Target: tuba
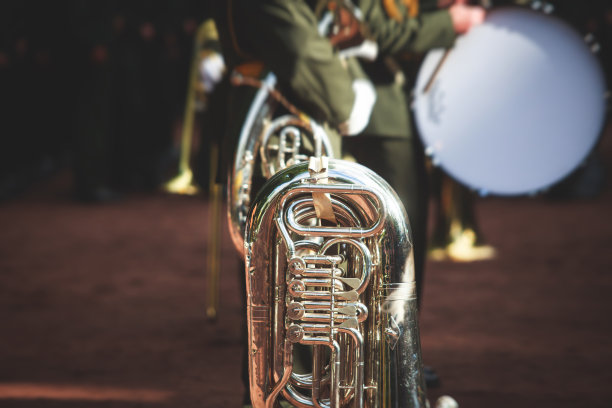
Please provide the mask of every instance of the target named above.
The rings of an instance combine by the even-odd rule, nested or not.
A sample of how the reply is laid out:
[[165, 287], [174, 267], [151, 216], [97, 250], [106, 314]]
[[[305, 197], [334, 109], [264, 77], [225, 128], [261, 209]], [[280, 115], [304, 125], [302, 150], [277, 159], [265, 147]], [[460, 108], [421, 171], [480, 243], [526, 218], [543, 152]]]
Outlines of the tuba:
[[244, 229], [253, 193], [253, 180], [260, 166], [261, 175], [267, 180], [278, 171], [288, 166], [305, 161], [310, 155], [333, 157], [334, 153], [328, 137], [322, 127], [287, 101], [276, 88], [277, 77], [272, 73], [268, 73], [262, 81], [233, 72], [231, 80], [234, 86], [253, 86], [258, 88], [241, 129], [232, 168], [228, 178], [228, 220], [230, 235], [237, 251], [242, 255], [244, 251]]
[[[276, 77], [270, 73], [261, 81], [237, 75], [232, 76], [233, 84], [259, 87], [241, 130], [233, 167], [228, 178], [228, 217], [230, 234], [236, 248], [245, 260], [248, 335], [249, 387], [253, 408], [275, 407], [280, 397], [297, 407], [334, 408], [346, 407], [421, 408], [428, 406], [421, 357], [412, 246], [406, 213], [396, 194], [380, 176], [359, 164], [326, 158], [333, 155], [331, 144], [323, 128], [291, 105], [276, 89]], [[302, 367], [294, 361], [294, 349], [296, 356], [307, 349], [310, 361]], [[443, 395], [435, 407], [458, 407], [452, 398]], [[259, 190], [253, 182], [259, 168], [266, 181]]]
[[[254, 407], [275, 407], [280, 394], [295, 407], [425, 407], [427, 403], [420, 348], [412, 247], [406, 213], [395, 193], [386, 182], [372, 171], [358, 164], [330, 159], [328, 164], [314, 165], [316, 159], [291, 166], [277, 173], [266, 182], [253, 202], [245, 224], [245, 273], [246, 277], [250, 395]], [[312, 361], [304, 373], [293, 367], [294, 349], [299, 347], [312, 348]], [[321, 218], [320, 213], [328, 213], [327, 220]]]

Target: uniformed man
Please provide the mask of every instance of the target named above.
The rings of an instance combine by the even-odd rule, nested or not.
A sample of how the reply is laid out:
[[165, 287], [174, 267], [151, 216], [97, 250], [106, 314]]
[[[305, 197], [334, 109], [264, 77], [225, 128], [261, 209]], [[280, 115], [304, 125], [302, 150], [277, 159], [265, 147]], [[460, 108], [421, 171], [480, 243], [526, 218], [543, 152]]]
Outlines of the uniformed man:
[[[421, 304], [426, 245], [427, 213], [429, 197], [423, 147], [412, 128], [410, 117], [409, 92], [411, 85], [394, 57], [406, 54], [418, 54], [434, 48], [448, 48], [452, 46], [457, 35], [466, 32], [474, 25], [484, 21], [484, 8], [466, 5], [464, 0], [452, 1], [442, 0], [438, 3], [450, 3], [447, 9], [438, 9], [438, 5], [424, 2], [421, 6], [417, 0], [355, 0], [355, 4], [359, 7], [372, 37], [378, 46], [378, 56], [373, 62], [361, 61], [361, 65], [375, 86], [377, 98], [368, 126], [362, 134], [354, 138], [346, 138], [343, 142], [345, 152], [380, 175], [394, 188], [407, 210], [413, 236], [415, 256], [415, 273], [418, 303]], [[421, 12], [420, 6], [428, 11]]]
[[[406, 209], [412, 230], [415, 267], [415, 276], [418, 305], [422, 304], [424, 272], [426, 252], [429, 193], [423, 147], [412, 126], [410, 114], [409, 91], [412, 86], [395, 58], [407, 54], [418, 54], [434, 48], [450, 48], [458, 34], [467, 32], [471, 27], [484, 21], [484, 8], [466, 5], [464, 0], [450, 1], [440, 0], [437, 5], [430, 2], [419, 4], [418, 0], [356, 0], [355, 4], [359, 7], [372, 38], [378, 46], [378, 57], [372, 62], [361, 60], [361, 65], [375, 86], [377, 98], [368, 126], [363, 133], [354, 138], [345, 138], [343, 142], [344, 152], [382, 176], [393, 187]], [[426, 384], [430, 387], [439, 385], [439, 378], [433, 369], [425, 367]]]
[[[225, 58], [229, 68], [251, 69], [257, 66], [252, 61], [261, 61], [278, 76], [280, 85], [292, 102], [319, 121], [326, 122], [346, 135], [362, 134], [357, 137], [342, 140], [348, 145], [348, 151], [360, 162], [383, 176], [398, 192], [407, 208], [416, 236], [416, 248], [424, 253], [424, 230], [426, 210], [426, 200], [422, 152], [410, 129], [409, 113], [405, 81], [387, 57], [404, 52], [422, 52], [429, 48], [452, 45], [457, 32], [465, 31], [484, 14], [483, 10], [460, 4], [453, 4], [449, 10], [435, 12], [418, 17], [418, 3], [374, 0], [361, 0], [358, 4], [382, 55], [370, 63], [362, 63], [363, 71], [355, 64], [341, 62], [328, 39], [319, 34], [317, 10], [323, 10], [327, 1], [229, 0], [226, 7], [220, 7], [216, 17]], [[254, 90], [234, 88], [230, 97], [230, 116], [238, 116], [228, 122], [240, 127]], [[355, 78], [366, 73], [377, 86], [378, 98], [370, 125], [363, 131], [370, 116], [369, 107], [373, 101], [362, 81]], [[225, 139], [234, 143], [239, 131], [235, 127]], [[418, 258], [417, 268], [422, 269], [423, 255]], [[233, 154], [233, 149], [225, 148], [226, 153]], [[414, 225], [416, 217], [422, 225]], [[259, 75], [251, 70], [250, 75]], [[347, 65], [355, 70], [347, 70]]]
[[[372, 87], [352, 78], [328, 39], [319, 34], [317, 17], [314, 12], [314, 3], [303, 0], [290, 1], [280, 0], [229, 0], [225, 7], [212, 8], [216, 13], [215, 19], [223, 49], [224, 58], [228, 71], [235, 70], [246, 76], [262, 78], [265, 69], [274, 72], [281, 88], [289, 100], [320, 123], [326, 123], [330, 130], [342, 128], [344, 134], [356, 134], [363, 130], [369, 117], [374, 100]], [[223, 140], [221, 177], [225, 176], [233, 157], [235, 145], [246, 114], [256, 90], [250, 87], [227, 87], [227, 75], [225, 81], [220, 83], [217, 92], [225, 89], [229, 90], [228, 128]], [[332, 132], [331, 137], [334, 151], [340, 151], [340, 132]], [[244, 403], [249, 404], [248, 385], [248, 375], [243, 363], [243, 379], [246, 386]]]
[[[343, 131], [344, 135], [361, 133], [355, 138], [344, 138], [345, 151], [386, 179], [399, 195], [407, 210], [414, 235], [417, 289], [420, 300], [424, 260], [428, 194], [426, 186], [423, 151], [412, 131], [409, 113], [408, 90], [409, 84], [392, 57], [406, 53], [421, 53], [436, 47], [451, 47], [457, 34], [465, 32], [484, 19], [484, 10], [480, 7], [466, 5], [464, 0], [451, 1], [448, 9], [438, 10], [430, 4], [426, 6], [430, 11], [419, 14], [419, 2], [415, 0], [358, 0], [353, 2], [361, 10], [362, 18], [378, 48], [378, 57], [372, 62], [361, 61], [361, 66], [376, 88], [376, 101], [371, 117], [368, 109], [373, 100], [368, 94], [367, 87], [361, 88], [362, 81], [354, 79], [364, 74], [357, 68], [347, 75], [346, 63], [340, 61], [329, 40], [318, 33], [319, 13], [325, 9], [328, 0], [305, 0], [289, 2], [274, 0], [258, 1], [230, 0], [226, 7], [218, 7], [216, 18], [228, 67], [249, 67], [253, 61], [264, 61], [266, 68], [275, 72], [283, 89], [291, 101], [315, 118]], [[255, 90], [233, 89], [230, 99], [233, 103], [230, 113], [234, 117], [228, 123], [240, 126], [251, 99], [243, 94], [253, 94]], [[238, 132], [235, 128], [225, 140], [232, 145]], [[355, 123], [357, 119], [371, 119], [364, 132], [358, 132], [366, 123]], [[233, 155], [233, 149], [225, 148], [226, 155]], [[231, 161], [230, 157], [225, 157], [226, 164]], [[238, 101], [247, 102], [240, 107]]]
[[[371, 89], [350, 76], [328, 39], [319, 34], [317, 17], [314, 12], [317, 1], [300, 0], [296, 1], [268, 0], [254, 2], [246, 0], [229, 0], [226, 7], [213, 8], [228, 71], [235, 70], [249, 76], [260, 76], [264, 69], [274, 72], [285, 95], [292, 103], [318, 121], [327, 124], [332, 128], [341, 129], [346, 134], [358, 134], [366, 124], [374, 99]], [[230, 125], [240, 127], [255, 90], [242, 87], [233, 87], [230, 92]], [[239, 133], [237, 129], [230, 129], [226, 140], [233, 146]], [[339, 151], [339, 139], [336, 134], [331, 136], [335, 151]], [[233, 149], [225, 147], [224, 152], [233, 156]], [[225, 157], [224, 161], [229, 164], [231, 157]]]

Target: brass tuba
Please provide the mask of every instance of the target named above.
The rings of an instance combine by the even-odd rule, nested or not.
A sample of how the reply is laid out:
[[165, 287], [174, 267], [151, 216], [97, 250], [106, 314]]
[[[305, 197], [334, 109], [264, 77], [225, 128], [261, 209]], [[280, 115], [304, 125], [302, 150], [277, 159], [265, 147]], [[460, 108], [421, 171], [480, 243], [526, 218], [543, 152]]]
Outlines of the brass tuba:
[[[362, 165], [330, 159], [328, 165], [316, 166], [300, 163], [279, 172], [266, 182], [252, 203], [246, 222], [245, 242], [250, 392], [253, 407], [274, 407], [280, 394], [295, 407], [426, 407], [426, 392], [423, 376], [417, 315], [412, 246], [406, 213], [395, 193], [382, 178]], [[298, 345], [312, 347], [312, 364], [309, 372], [298, 372], [293, 366], [293, 351]], [[318, 205], [332, 210], [335, 222], [320, 219]]]
[[[253, 86], [259, 88], [248, 111], [240, 132], [233, 165], [228, 178], [228, 220], [230, 235], [235, 247], [240, 254], [244, 254], [244, 228], [252, 197], [257, 192], [253, 190], [253, 177], [260, 172], [266, 180], [285, 167], [305, 161], [310, 155], [333, 157], [334, 153], [328, 137], [322, 127], [287, 101], [276, 88], [277, 77], [272, 73], [268, 73], [262, 81], [235, 73], [230, 77], [234, 86]], [[284, 110], [286, 114], [278, 114]]]
[[[362, 165], [326, 158], [333, 155], [331, 144], [323, 128], [287, 102], [276, 89], [276, 77], [269, 73], [262, 81], [240, 76], [231, 77], [234, 85], [251, 85], [259, 88], [242, 127], [233, 167], [228, 180], [228, 221], [233, 242], [245, 260], [246, 274], [250, 395], [254, 408], [275, 407], [280, 396], [296, 407], [337, 408], [343, 407], [422, 408], [427, 406], [419, 339], [412, 245], [406, 213], [397, 196], [382, 178]], [[310, 368], [294, 368], [294, 348], [311, 350]], [[267, 181], [258, 192], [252, 181], [259, 168]], [[451, 397], [442, 397], [435, 407], [457, 407]]]

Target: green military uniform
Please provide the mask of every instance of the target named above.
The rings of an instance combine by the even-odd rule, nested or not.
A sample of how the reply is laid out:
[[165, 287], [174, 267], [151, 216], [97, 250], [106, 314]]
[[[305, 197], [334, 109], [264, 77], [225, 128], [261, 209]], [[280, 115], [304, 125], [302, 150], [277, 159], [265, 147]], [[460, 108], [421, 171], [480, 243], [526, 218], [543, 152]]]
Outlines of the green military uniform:
[[418, 298], [420, 302], [425, 258], [428, 198], [427, 179], [423, 149], [418, 138], [413, 131], [410, 119], [409, 92], [410, 87], [398, 65], [392, 57], [407, 53], [422, 53], [435, 47], [449, 47], [454, 43], [455, 36], [450, 15], [447, 10], [435, 10], [412, 17], [404, 2], [394, 1], [395, 10], [390, 10], [385, 5], [383, 0], [362, 0], [354, 2], [362, 10], [366, 24], [379, 48], [378, 58], [372, 62], [361, 62], [362, 67], [375, 86], [377, 98], [368, 126], [361, 135], [343, 139], [344, 150], [354, 157], [359, 162], [379, 174], [394, 188], [406, 208], [411, 225], [415, 255], [415, 269]]
[[[391, 14], [386, 0], [359, 0], [354, 2], [362, 11], [364, 20], [379, 48], [379, 58], [373, 62], [362, 62], [361, 66], [376, 88], [377, 99], [369, 124], [363, 134], [353, 138], [344, 138], [343, 143], [346, 151], [386, 179], [398, 193], [407, 210], [412, 226], [416, 251], [415, 257], [418, 289], [420, 294], [425, 251], [427, 207], [427, 193], [422, 149], [412, 131], [409, 112], [408, 87], [401, 74], [394, 70], [390, 57], [406, 53], [421, 53], [435, 47], [449, 47], [454, 41], [455, 35], [449, 13], [445, 10], [433, 10], [412, 18], [404, 0], [393, 2], [397, 16]], [[335, 126], [348, 119], [354, 100], [350, 76], [327, 40], [319, 35], [317, 28], [318, 20], [313, 11], [322, 2], [315, 0], [288, 1], [276, 0], [254, 1], [244, 0], [230, 0], [217, 19], [226, 59], [230, 67], [252, 59], [262, 60], [278, 77], [280, 85], [292, 102], [318, 120]], [[253, 91], [233, 89], [230, 98], [234, 103], [231, 114], [239, 116], [229, 122], [237, 126], [241, 124]], [[225, 141], [233, 144], [239, 131], [235, 128]], [[239, 101], [248, 101], [245, 106], [240, 106]], [[232, 158], [226, 157], [224, 161], [229, 162]], [[229, 147], [224, 152], [233, 152]]]
[[311, 7], [306, 0], [287, 1], [275, 0], [252, 1], [248, 0], [228, 0], [228, 6], [217, 19], [227, 65], [231, 67], [253, 59], [264, 62], [267, 68], [276, 74], [280, 84], [290, 100], [316, 119], [336, 125], [348, 119], [354, 100], [350, 80], [341, 62], [328, 40], [318, 34], [317, 27], [317, 20]]
[[[317, 29], [318, 21], [314, 11], [321, 2], [304, 0], [228, 0], [227, 7], [220, 7], [215, 18], [223, 47], [224, 56], [230, 69], [246, 61], [253, 60], [263, 61], [277, 76], [281, 87], [290, 101], [318, 120], [336, 126], [348, 119], [355, 99], [352, 89], [352, 78], [326, 38], [320, 36]], [[419, 241], [416, 248], [424, 250], [423, 229], [426, 212], [426, 196], [422, 192], [425, 173], [422, 152], [411, 132], [408, 102], [405, 84], [396, 80], [396, 74], [388, 70], [384, 56], [408, 52], [420, 52], [435, 46], [449, 46], [455, 39], [449, 14], [443, 11], [398, 21], [390, 19], [379, 0], [361, 0], [358, 5], [361, 9], [383, 56], [374, 62], [361, 65], [377, 88], [378, 96], [370, 124], [363, 135], [343, 140], [357, 160], [380, 174], [397, 190], [408, 210], [409, 218], [422, 220], [421, 225], [412, 224]], [[254, 90], [233, 87], [230, 94], [230, 129], [225, 141], [234, 144], [243, 120]], [[234, 153], [226, 147], [223, 151]]]
[[[297, 0], [293, 1], [277, 0], [227, 0], [227, 6], [213, 9], [223, 49], [224, 58], [230, 70], [247, 62], [260, 61], [265, 64], [265, 69], [274, 72], [278, 79], [279, 86], [289, 101], [318, 121], [335, 127], [348, 119], [354, 102], [351, 79], [338, 56], [327, 39], [319, 35], [317, 28], [318, 21], [313, 11], [316, 1]], [[223, 161], [228, 168], [239, 131], [255, 91], [246, 87], [233, 87], [230, 91], [230, 127], [224, 141], [225, 145]], [[339, 149], [339, 135], [333, 135], [332, 144]]]
[[[224, 58], [229, 69], [246, 67], [248, 62], [259, 61], [265, 63], [265, 69], [274, 72], [282, 91], [289, 101], [318, 121], [335, 127], [348, 119], [354, 102], [351, 80], [345, 67], [327, 39], [319, 35], [317, 27], [318, 22], [313, 10], [316, 2], [277, 0], [227, 0], [227, 7], [217, 8], [215, 19], [223, 49]], [[229, 88], [228, 128], [223, 142], [221, 175], [225, 175], [232, 160], [239, 133], [256, 90], [250, 87], [243, 86]], [[246, 388], [245, 403], [249, 403], [247, 366], [243, 363], [243, 380]], [[335, 150], [339, 150], [339, 135], [332, 135]], [[255, 180], [253, 188], [259, 183]]]

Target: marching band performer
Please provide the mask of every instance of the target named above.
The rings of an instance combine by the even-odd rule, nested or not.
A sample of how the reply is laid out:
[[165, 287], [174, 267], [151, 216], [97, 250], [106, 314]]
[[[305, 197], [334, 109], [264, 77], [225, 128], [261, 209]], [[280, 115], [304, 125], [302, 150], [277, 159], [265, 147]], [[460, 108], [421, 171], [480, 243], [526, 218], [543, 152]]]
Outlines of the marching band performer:
[[[373, 62], [361, 60], [361, 65], [375, 86], [377, 98], [369, 124], [359, 137], [344, 139], [343, 144], [345, 151], [359, 162], [379, 174], [394, 188], [407, 211], [413, 236], [415, 263], [415, 276], [418, 302], [422, 305], [427, 238], [427, 227], [429, 196], [428, 179], [423, 148], [411, 122], [409, 92], [412, 85], [394, 58], [406, 54], [418, 54], [434, 48], [451, 47], [457, 35], [466, 32], [473, 26], [483, 21], [485, 13], [482, 7], [465, 5], [465, 1], [446, 2], [449, 7], [440, 9], [435, 5], [406, 0], [397, 1], [361, 0], [356, 2], [363, 15], [371, 35], [378, 46], [378, 56]], [[425, 367], [426, 381], [429, 387], [439, 385], [439, 378], [431, 368]], [[419, 8], [431, 10], [422, 13]]]
[[[362, 131], [367, 123], [374, 101], [373, 88], [353, 78], [328, 39], [319, 34], [318, 22], [313, 5], [303, 0], [292, 1], [276, 0], [251, 1], [247, 0], [228, 0], [224, 7], [215, 8], [215, 19], [227, 69], [249, 77], [261, 78], [266, 70], [274, 72], [283, 91], [293, 104], [319, 122], [325, 124], [335, 152], [340, 152], [341, 134], [356, 134]], [[230, 87], [228, 98], [228, 124], [223, 142], [220, 175], [227, 173], [242, 124], [256, 90], [250, 87]], [[248, 384], [247, 365], [243, 365], [244, 384]], [[244, 404], [250, 404], [249, 394], [245, 392]]]
[[[215, 16], [227, 66], [244, 75], [260, 77], [265, 68], [277, 74], [280, 86], [293, 103], [319, 121], [339, 131], [332, 138], [336, 152], [340, 144], [339, 136], [359, 135], [342, 139], [346, 151], [358, 161], [381, 175], [398, 193], [407, 210], [414, 234], [416, 277], [419, 299], [424, 266], [427, 195], [423, 150], [411, 129], [407, 85], [404, 74], [391, 57], [408, 52], [420, 53], [435, 47], [451, 47], [456, 36], [484, 19], [484, 9], [466, 5], [464, 1], [454, 2], [449, 8], [419, 14], [419, 1], [397, 0], [361, 0], [349, 5], [367, 28], [358, 35], [366, 34], [376, 44], [377, 54], [368, 56], [372, 61], [358, 61], [352, 57], [341, 59], [329, 38], [323, 35], [319, 22], [326, 10], [337, 11], [348, 4], [340, 1], [228, 0], [225, 7], [217, 7]], [[229, 124], [224, 159], [227, 169], [229, 145], [235, 144], [239, 129], [254, 93], [253, 88], [235, 87], [230, 90]]]
[[[345, 139], [344, 144], [345, 150], [359, 162], [379, 174], [394, 188], [406, 208], [411, 225], [415, 247], [415, 271], [419, 304], [422, 300], [422, 291], [425, 257], [429, 193], [425, 165], [424, 150], [414, 130], [410, 120], [409, 95], [411, 84], [394, 58], [406, 54], [419, 54], [434, 48], [448, 48], [452, 46], [457, 35], [466, 32], [474, 25], [483, 21], [485, 13], [482, 7], [466, 5], [466, 1], [445, 2], [440, 0], [440, 6], [450, 3], [448, 8], [440, 9], [426, 1], [422, 6], [417, 0], [360, 0], [355, 2], [363, 14], [367, 26], [378, 47], [378, 56], [373, 62], [361, 60], [361, 65], [375, 86], [377, 98], [369, 124], [359, 137]], [[420, 7], [429, 11], [421, 13]]]

